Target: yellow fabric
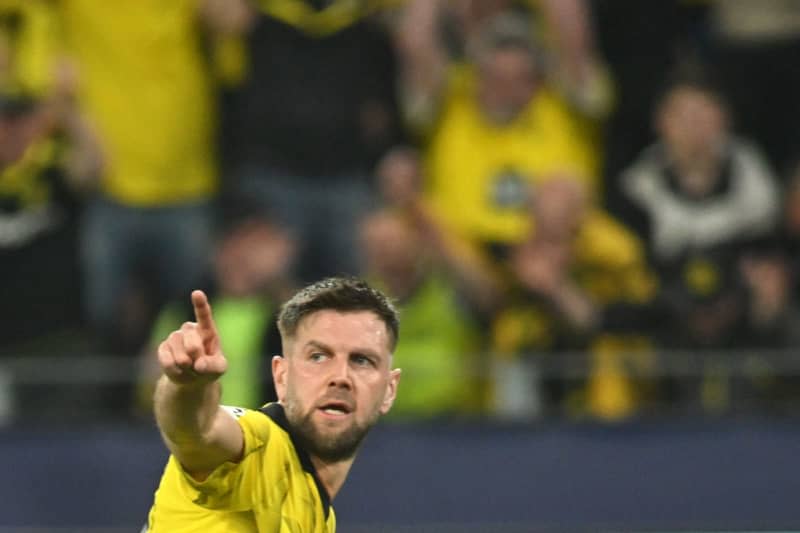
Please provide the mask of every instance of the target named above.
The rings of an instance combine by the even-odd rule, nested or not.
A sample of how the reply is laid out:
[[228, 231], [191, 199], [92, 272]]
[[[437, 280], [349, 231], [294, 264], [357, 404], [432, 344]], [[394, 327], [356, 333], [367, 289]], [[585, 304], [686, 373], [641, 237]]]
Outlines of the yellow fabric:
[[206, 199], [215, 191], [213, 143], [214, 112], [209, 75], [201, 53], [198, 33], [197, 0], [118, 0], [107, 2], [92, 0], [62, 0], [60, 4], [63, 27], [68, 46], [78, 65], [81, 85], [79, 97], [92, 122], [96, 125], [104, 146], [108, 167], [102, 183], [103, 192], [120, 203], [139, 207], [160, 206]]
[[[640, 303], [646, 302], [654, 295], [656, 288], [655, 278], [647, 266], [642, 244], [635, 235], [602, 210], [594, 209], [587, 214], [573, 242], [572, 252], [573, 256], [569, 274], [579, 288], [585, 292], [593, 302], [601, 306], [617, 302]], [[556, 340], [555, 322], [549, 309], [528, 298], [521, 298], [496, 316], [492, 330], [492, 344], [495, 352], [504, 356], [522, 351], [546, 351], [553, 348]]]
[[211, 59], [215, 79], [224, 87], [237, 87], [244, 83], [248, 75], [249, 56], [245, 44], [245, 40], [240, 35], [225, 35], [223, 36], [215, 36], [211, 41]]
[[[579, 288], [601, 307], [608, 304], [625, 302], [633, 304], [646, 302], [653, 297], [656, 289], [655, 278], [647, 266], [641, 242], [627, 229], [601, 210], [590, 210], [573, 242], [573, 260], [570, 270], [570, 275]], [[648, 340], [640, 336], [601, 334], [590, 340], [591, 369], [576, 414], [587, 414], [610, 420], [623, 418], [632, 414], [642, 401], [643, 383], [630, 377], [629, 369], [635, 366], [641, 370], [652, 361], [652, 351]], [[492, 326], [492, 352], [496, 358], [508, 360], [524, 355], [547, 353], [557, 348], [561, 326], [548, 305], [520, 295], [507, 307], [497, 314]]]
[[[651, 344], [647, 338], [633, 336], [627, 337], [604, 335], [594, 340], [591, 351], [592, 367], [586, 389], [586, 408], [589, 414], [608, 420], [620, 420], [635, 414], [641, 403], [645, 390], [640, 376], [654, 367], [654, 355]], [[639, 379], [631, 378], [631, 371], [639, 375]]]
[[437, 210], [443, 215], [449, 225], [465, 237], [480, 241], [508, 243], [521, 241], [529, 231], [530, 223], [520, 191], [506, 206], [497, 200], [499, 183], [511, 179], [523, 184], [534, 185], [559, 172], [571, 172], [586, 180], [591, 190], [597, 189], [598, 155], [592, 125], [573, 111], [556, 93], [545, 87], [538, 91], [531, 102], [513, 122], [505, 126], [492, 125], [484, 119], [476, 103], [475, 73], [470, 67], [460, 66], [452, 74], [437, 125], [431, 137], [427, 156], [428, 194]]
[[586, 290], [594, 301], [602, 304], [618, 301], [637, 303], [647, 302], [654, 294], [656, 289], [656, 280], [646, 263], [645, 253], [641, 241], [628, 229], [605, 212], [599, 209], [592, 209], [587, 215], [574, 242], [574, 275], [580, 286]]
[[402, 4], [405, 0], [369, 0], [358, 2], [350, 0], [333, 0], [325, 9], [317, 10], [304, 0], [257, 0], [262, 12], [312, 36], [322, 37], [334, 34], [357, 22], [372, 13], [382, 8]]
[[147, 533], [253, 533], [333, 533], [337, 522], [332, 507], [326, 522], [320, 497], [312, 475], [303, 470], [295, 449], [287, 433], [262, 412], [237, 408], [229, 410], [237, 419], [243, 431], [245, 442], [244, 458], [238, 463], [226, 463], [219, 466], [204, 482], [198, 482], [185, 473], [175, 458], [171, 456], [155, 495], [155, 502], [150, 512]]
[[[0, 55], [6, 55], [9, 63], [9, 79], [2, 82], [18, 85], [35, 94], [44, 94], [51, 88], [59, 51], [59, 43], [56, 17], [49, 3], [42, 0], [0, 0]], [[17, 19], [14, 30], [5, 23], [12, 19]]]
[[11, 199], [21, 209], [27, 209], [31, 210], [49, 205], [53, 199], [53, 184], [44, 176], [44, 172], [47, 168], [56, 164], [58, 154], [57, 143], [49, 138], [38, 142], [29, 147], [21, 159], [0, 172], [0, 199]]
[[[644, 252], [641, 242], [628, 230], [602, 211], [596, 210], [591, 212], [583, 224], [575, 243], [576, 264], [575, 279], [594, 301], [604, 304], [616, 302], [644, 303], [655, 295], [657, 281], [646, 265]], [[640, 379], [631, 376], [631, 369], [642, 371], [653, 362], [652, 348], [648, 339], [641, 336], [601, 334], [593, 340], [589, 349], [592, 361], [589, 378], [586, 386], [585, 409], [588, 414], [608, 420], [618, 420], [634, 414], [642, 403], [644, 382]]]

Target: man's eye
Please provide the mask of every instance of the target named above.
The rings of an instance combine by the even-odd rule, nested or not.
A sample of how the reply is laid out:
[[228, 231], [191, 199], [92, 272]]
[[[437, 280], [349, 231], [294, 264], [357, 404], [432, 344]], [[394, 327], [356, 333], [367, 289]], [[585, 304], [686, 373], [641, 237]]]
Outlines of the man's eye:
[[320, 352], [315, 352], [310, 355], [310, 359], [315, 362], [319, 362], [325, 359], [328, 356], [324, 353]]
[[371, 359], [365, 356], [359, 355], [352, 357], [352, 360], [356, 365], [361, 366], [371, 366], [373, 363]]

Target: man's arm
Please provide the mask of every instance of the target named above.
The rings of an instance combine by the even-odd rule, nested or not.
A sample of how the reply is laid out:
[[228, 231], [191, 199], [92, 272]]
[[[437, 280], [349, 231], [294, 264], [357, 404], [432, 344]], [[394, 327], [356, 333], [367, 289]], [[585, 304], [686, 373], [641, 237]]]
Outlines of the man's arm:
[[613, 88], [607, 69], [602, 62], [595, 41], [591, 18], [590, 4], [585, 0], [538, 0], [544, 20], [551, 33], [556, 55], [554, 78], [567, 98], [586, 116], [596, 119], [603, 119], [609, 114], [613, 105]]
[[445, 50], [441, 44], [437, 29], [437, 23], [445, 5], [445, 0], [410, 0], [403, 8], [400, 19], [397, 23], [394, 32], [395, 44], [400, 60], [402, 74], [401, 93], [404, 111], [409, 122], [416, 127], [427, 127], [432, 119], [445, 84], [449, 59]]
[[244, 440], [241, 428], [234, 418], [222, 409], [219, 404], [221, 389], [217, 380], [226, 370], [227, 362], [221, 351], [219, 338], [207, 297], [202, 291], [194, 291], [191, 295], [197, 321], [184, 323], [180, 330], [172, 332], [158, 348], [158, 358], [163, 374], [156, 387], [154, 406], [157, 423], [167, 446], [188, 473], [200, 481], [221, 463], [240, 460], [243, 452]]

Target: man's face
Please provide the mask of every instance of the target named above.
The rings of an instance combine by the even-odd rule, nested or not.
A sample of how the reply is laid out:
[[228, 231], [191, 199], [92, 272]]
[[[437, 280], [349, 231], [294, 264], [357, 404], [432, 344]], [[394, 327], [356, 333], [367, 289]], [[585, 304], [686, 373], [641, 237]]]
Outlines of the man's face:
[[226, 236], [220, 245], [215, 258], [215, 266], [221, 290], [227, 294], [238, 296], [248, 296], [257, 294], [272, 283], [282, 278], [290, 267], [294, 256], [295, 246], [288, 234], [264, 221], [255, 218], [241, 223]]
[[369, 429], [390, 409], [395, 397], [400, 371], [391, 369], [390, 339], [385, 323], [370, 311], [342, 313], [330, 310], [322, 310], [307, 316], [301, 321], [293, 338], [284, 340], [284, 357], [273, 357], [273, 372], [278, 398], [284, 406], [288, 419], [302, 443], [310, 453], [328, 463], [352, 457]]
[[383, 279], [414, 279], [421, 259], [424, 255], [424, 248], [418, 237], [408, 223], [399, 214], [384, 212], [372, 216], [365, 220], [361, 228], [361, 241], [369, 271]]
[[713, 96], [703, 91], [689, 87], [679, 87], [671, 92], [662, 105], [657, 116], [657, 130], [670, 151], [679, 157], [687, 159], [706, 156], [718, 149], [726, 134], [728, 122], [725, 110]]
[[536, 188], [533, 199], [533, 209], [535, 221], [536, 234], [551, 240], [571, 240], [577, 232], [584, 218], [587, 206], [587, 197], [581, 182], [567, 175], [568, 176], [554, 176], [545, 181]]
[[525, 50], [514, 48], [508, 48], [489, 52], [478, 64], [478, 98], [481, 109], [488, 120], [498, 124], [506, 124], [514, 120], [528, 104], [531, 100], [537, 88], [537, 77], [532, 59]]

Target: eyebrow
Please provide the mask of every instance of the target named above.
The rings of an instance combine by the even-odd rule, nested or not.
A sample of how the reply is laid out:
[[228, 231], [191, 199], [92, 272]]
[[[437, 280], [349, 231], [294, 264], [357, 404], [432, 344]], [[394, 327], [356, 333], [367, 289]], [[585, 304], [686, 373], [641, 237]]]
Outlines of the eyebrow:
[[321, 342], [313, 340], [311, 340], [306, 343], [305, 348], [311, 347], [319, 349], [328, 353], [332, 353], [334, 350], [327, 345]]
[[[378, 359], [382, 359], [382, 356], [377, 352], [369, 348], [356, 348], [348, 351], [348, 355], [361, 355]], [[327, 353], [333, 353], [336, 351], [326, 344], [322, 342], [314, 340], [311, 340], [306, 343], [305, 348], [312, 347], [323, 351]]]

